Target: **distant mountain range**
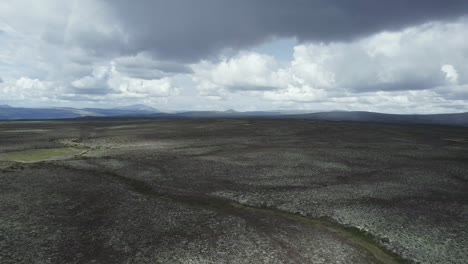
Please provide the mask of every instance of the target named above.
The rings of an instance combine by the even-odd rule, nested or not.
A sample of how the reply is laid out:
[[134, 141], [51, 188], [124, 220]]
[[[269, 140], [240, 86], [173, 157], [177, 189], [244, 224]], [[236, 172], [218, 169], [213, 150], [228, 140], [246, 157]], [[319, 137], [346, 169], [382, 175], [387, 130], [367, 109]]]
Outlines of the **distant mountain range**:
[[95, 108], [85, 108], [81, 109], [73, 108], [23, 108], [13, 107], [6, 105], [0, 105], [0, 120], [11, 120], [34, 119], [64, 119], [71, 118], [94, 117], [116, 117], [120, 116], [124, 117], [133, 116], [146, 116], [158, 113], [160, 112], [153, 108], [143, 105], [135, 105], [118, 108], [107, 109]]
[[402, 123], [425, 124], [453, 125], [468, 126], [468, 113], [442, 114], [414, 115], [406, 115], [388, 114], [358, 111], [338, 111], [309, 113], [306, 111], [262, 111], [240, 112], [231, 109], [226, 111], [189, 111], [173, 113], [165, 113], [144, 105], [134, 105], [110, 109], [92, 108], [76, 109], [78, 108], [25, 108], [13, 107], [6, 105], [0, 105], [0, 120], [24, 120], [47, 119], [99, 118], [112, 118], [123, 117], [130, 118], [134, 117], [147, 118], [239, 118], [247, 117], [254, 118], [281, 118], [342, 121], [375, 122], [386, 123]]

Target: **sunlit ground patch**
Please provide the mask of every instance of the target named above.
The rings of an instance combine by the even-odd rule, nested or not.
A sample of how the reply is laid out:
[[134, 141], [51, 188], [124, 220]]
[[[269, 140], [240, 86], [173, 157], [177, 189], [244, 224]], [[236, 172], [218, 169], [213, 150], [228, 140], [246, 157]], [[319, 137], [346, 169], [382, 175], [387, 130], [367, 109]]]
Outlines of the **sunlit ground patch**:
[[58, 160], [70, 158], [75, 156], [84, 152], [86, 150], [75, 148], [54, 148], [50, 149], [36, 149], [20, 151], [10, 152], [4, 153], [0, 153], [0, 160], [9, 161], [14, 161], [18, 162], [31, 163], [48, 160]]

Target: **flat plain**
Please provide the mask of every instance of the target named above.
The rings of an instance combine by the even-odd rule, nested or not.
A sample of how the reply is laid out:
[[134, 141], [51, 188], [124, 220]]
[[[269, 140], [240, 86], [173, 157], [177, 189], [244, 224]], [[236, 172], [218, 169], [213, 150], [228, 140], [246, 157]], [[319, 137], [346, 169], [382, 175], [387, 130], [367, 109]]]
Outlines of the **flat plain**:
[[0, 121], [0, 263], [468, 263], [468, 128], [451, 126], [409, 125], [276, 119], [109, 119], [103, 120], [29, 121]]

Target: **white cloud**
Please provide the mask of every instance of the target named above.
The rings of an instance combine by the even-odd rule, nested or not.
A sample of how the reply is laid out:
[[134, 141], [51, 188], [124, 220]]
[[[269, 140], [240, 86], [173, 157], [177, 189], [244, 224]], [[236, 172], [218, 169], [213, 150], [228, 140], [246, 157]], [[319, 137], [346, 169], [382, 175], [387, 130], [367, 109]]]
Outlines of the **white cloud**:
[[397, 56], [401, 52], [401, 48], [402, 34], [399, 32], [383, 32], [373, 37], [366, 39], [363, 44], [363, 47], [367, 54], [372, 58], [379, 57], [377, 56], [393, 57]]
[[[302, 100], [316, 100], [318, 96], [323, 95], [322, 88], [330, 87], [333, 82], [333, 77], [330, 73], [323, 72], [315, 65], [306, 65], [300, 61], [293, 62], [291, 68], [281, 68], [274, 58], [270, 56], [251, 52], [247, 53], [243, 52], [232, 58], [223, 60], [217, 64], [205, 61], [192, 66], [194, 73], [193, 78], [201, 95], [211, 96], [215, 99], [228, 96], [229, 92], [243, 92], [251, 94], [262, 94], [266, 99], [281, 98], [285, 100], [293, 100], [298, 97]], [[307, 74], [307, 70], [313, 70], [311, 74]], [[287, 95], [288, 91], [294, 94]]]
[[177, 94], [178, 90], [174, 87], [170, 78], [166, 77], [159, 79], [142, 79], [129, 77], [117, 70], [114, 62], [111, 62], [110, 65], [104, 66], [96, 66], [91, 75], [82, 77], [71, 82], [71, 84], [75, 89], [78, 94], [86, 94], [91, 95], [95, 94], [100, 97], [104, 95], [109, 95], [120, 98], [134, 98], [157, 97], [165, 97]]
[[0, 84], [0, 98], [7, 98], [11, 101], [34, 100], [38, 100], [42, 101], [51, 100], [55, 99], [54, 95], [61, 93], [63, 89], [62, 87], [54, 85], [54, 82], [42, 81], [37, 79], [33, 79], [26, 77], [22, 77], [16, 80], [5, 81]]
[[172, 85], [171, 79], [167, 78], [158, 79], [152, 80], [148, 80], [125, 77], [116, 77], [109, 80], [109, 84], [115, 89], [126, 96], [131, 97], [165, 97], [177, 94], [177, 89]]
[[[274, 50], [268, 55], [253, 52], [241, 51], [233, 57], [224, 57], [217, 61], [207, 59], [191, 65], [185, 65], [176, 61], [162, 61], [149, 51], [127, 48], [137, 46], [123, 29], [122, 23], [109, 7], [113, 2], [86, 0], [61, 1], [55, 0], [32, 1], [22, 0], [2, 0], [0, 4], [0, 74], [4, 82], [0, 84], [0, 98], [2, 102], [22, 102], [32, 104], [36, 101], [59, 100], [65, 105], [74, 102], [104, 102], [108, 105], [117, 104], [131, 100], [165, 102], [186, 109], [202, 105], [243, 109], [283, 106], [289, 108], [336, 109], [393, 111], [420, 112], [433, 110], [452, 111], [451, 106], [465, 105], [463, 109], [468, 111], [468, 29], [468, 18], [446, 22], [437, 22], [416, 26], [393, 32], [382, 32], [349, 42], [313, 43], [303, 42], [292, 50], [293, 56], [289, 62], [277, 61]], [[182, 78], [189, 79], [179, 83]], [[172, 51], [172, 46], [165, 47]]]
[[458, 73], [454, 66], [449, 64], [448, 64], [441, 66], [441, 71], [445, 73], [446, 80], [452, 84], [458, 84]]
[[[172, 82], [172, 76], [188, 69], [175, 63], [157, 61], [145, 54], [122, 57], [118, 54], [120, 47], [112, 43], [125, 43], [126, 36], [120, 29], [119, 24], [110, 13], [104, 2], [88, 0], [81, 1], [68, 1], [46, 0], [42, 2], [21, 0], [4, 0], [0, 4], [0, 75], [6, 80], [0, 87], [0, 101], [8, 103], [17, 103], [20, 99], [26, 105], [45, 100], [60, 100], [65, 104], [75, 101], [87, 101], [102, 100], [110, 104], [119, 100], [138, 98], [142, 100], [171, 96], [178, 93]], [[96, 47], [107, 47], [103, 50], [97, 50]], [[93, 43], [100, 42], [99, 46]]]
[[383, 32], [350, 43], [308, 44], [297, 45], [294, 49], [293, 60], [287, 65], [279, 65], [273, 57], [255, 53], [242, 53], [232, 58], [224, 59], [218, 63], [203, 62], [193, 66], [194, 78], [201, 95], [220, 95], [227, 99], [232, 92], [243, 93], [247, 96], [256, 96], [261, 100], [269, 100], [284, 103], [289, 101], [298, 105], [308, 103], [320, 103], [334, 109], [351, 109], [358, 110], [373, 109], [383, 111], [431, 111], [435, 109], [442, 111], [445, 106], [448, 112], [453, 99], [455, 104], [464, 104], [465, 94], [462, 84], [468, 82], [468, 61], [465, 55], [468, 54], [468, 19], [452, 23], [432, 23], [406, 29], [399, 32]]
[[309, 46], [299, 45], [294, 48], [294, 58], [289, 69], [285, 70], [292, 75], [291, 78], [298, 84], [302, 86], [308, 86], [316, 88], [331, 88], [336, 87], [336, 77], [334, 72], [324, 67], [324, 63], [333, 55], [329, 49], [324, 45], [319, 45]]
[[468, 51], [468, 46], [464, 44], [468, 41], [468, 21], [448, 24], [433, 23], [407, 29], [400, 32], [383, 32], [351, 43], [332, 43], [327, 45], [307, 44], [296, 47], [294, 63], [302, 60], [304, 64], [319, 68], [321, 72], [329, 72], [335, 77], [334, 89], [344, 89], [356, 91], [380, 91], [411, 90], [430, 89], [443, 84], [445, 77], [440, 71], [440, 66], [448, 62], [456, 67], [466, 67], [466, 59], [462, 59]]
[[103, 90], [108, 88], [107, 85], [108, 87], [107, 81], [111, 72], [109, 68], [110, 67], [103, 66], [99, 66], [94, 68], [92, 74], [75, 80], [71, 82], [71, 85], [75, 88], [80, 90], [86, 93], [86, 92], [90, 92], [92, 90]]
[[192, 66], [194, 72], [193, 79], [197, 84], [198, 89], [202, 95], [211, 96], [219, 96], [229, 91], [271, 90], [279, 88], [284, 81], [282, 73], [277, 71], [278, 67], [274, 58], [270, 56], [250, 52], [248, 53], [242, 53], [235, 57], [223, 60], [217, 64], [207, 61], [203, 61]]

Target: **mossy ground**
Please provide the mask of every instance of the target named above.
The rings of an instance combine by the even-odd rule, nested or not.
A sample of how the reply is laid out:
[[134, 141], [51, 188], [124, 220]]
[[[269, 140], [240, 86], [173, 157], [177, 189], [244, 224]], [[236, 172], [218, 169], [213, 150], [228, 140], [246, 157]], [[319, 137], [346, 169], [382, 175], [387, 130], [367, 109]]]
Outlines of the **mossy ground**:
[[117, 120], [33, 122], [0, 122], [0, 241], [0, 263], [359, 263], [390, 263], [410, 261], [418, 263], [468, 263], [468, 257], [468, 162], [467, 128], [459, 127], [395, 125], [297, 120], [216, 120]]
[[40, 149], [37, 149], [18, 151], [4, 153], [0, 153], [0, 160], [7, 161], [11, 161], [29, 163], [51, 160], [66, 159], [80, 154], [85, 151], [82, 149], [65, 147], [65, 148]]

